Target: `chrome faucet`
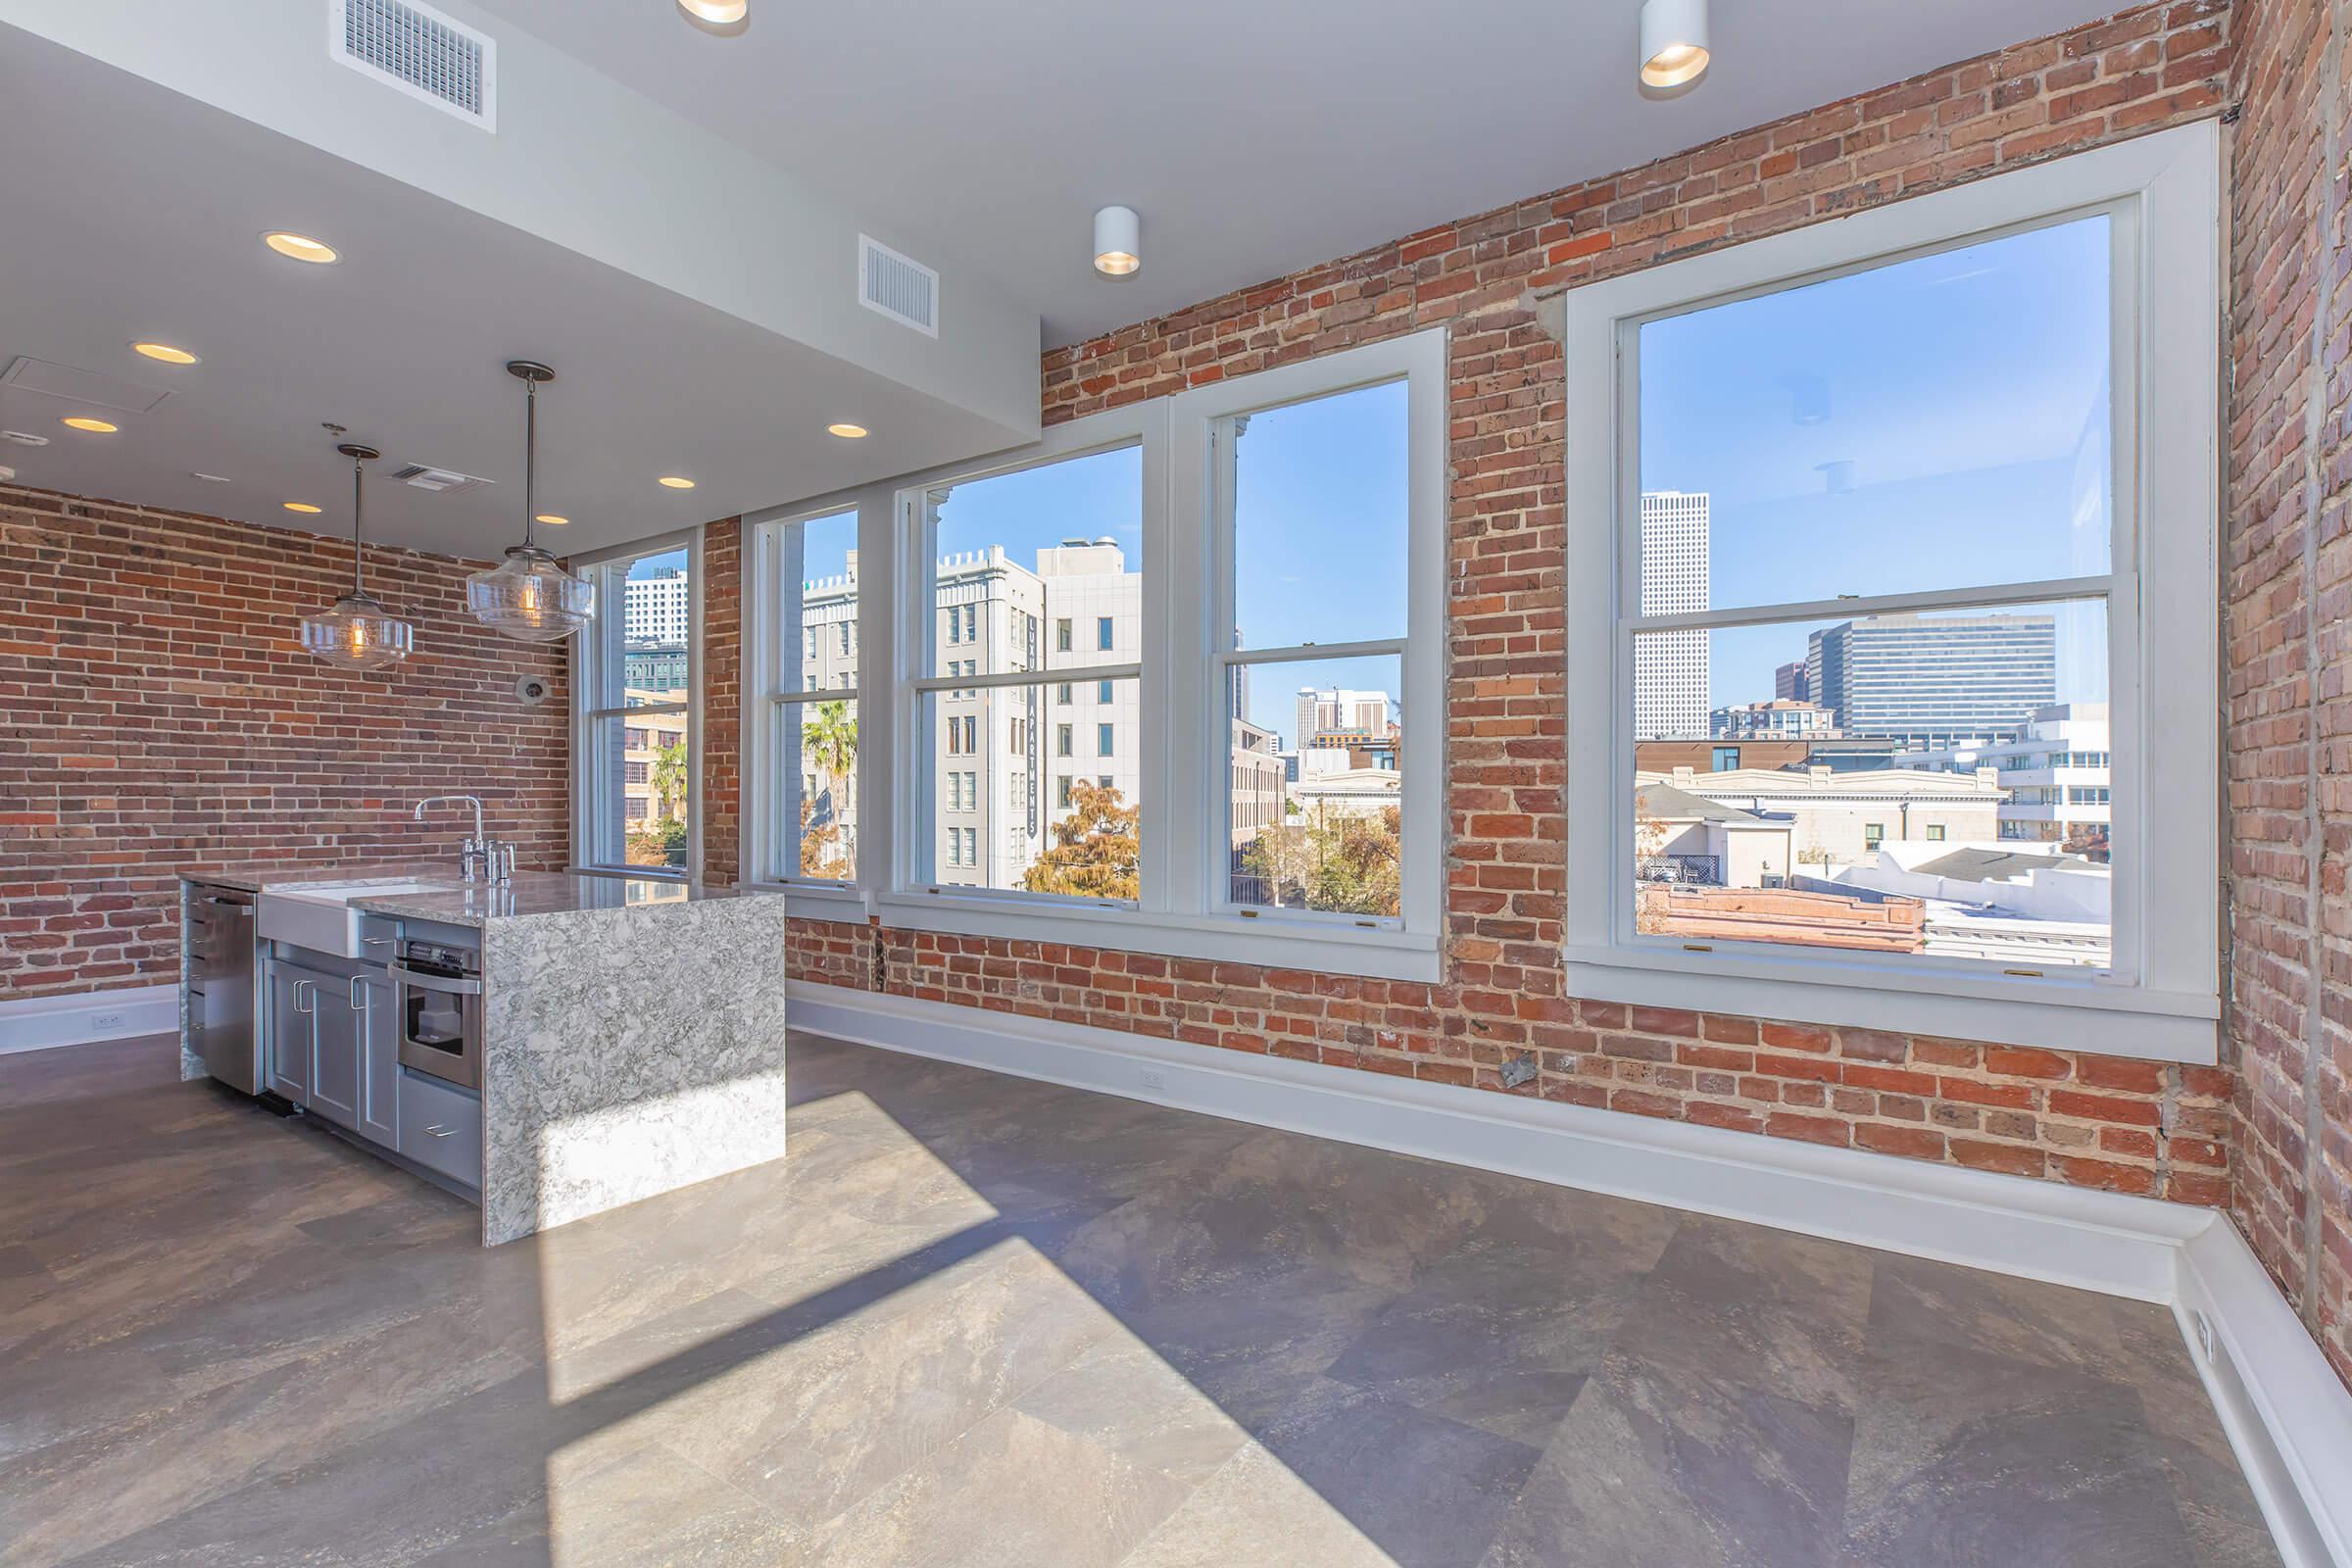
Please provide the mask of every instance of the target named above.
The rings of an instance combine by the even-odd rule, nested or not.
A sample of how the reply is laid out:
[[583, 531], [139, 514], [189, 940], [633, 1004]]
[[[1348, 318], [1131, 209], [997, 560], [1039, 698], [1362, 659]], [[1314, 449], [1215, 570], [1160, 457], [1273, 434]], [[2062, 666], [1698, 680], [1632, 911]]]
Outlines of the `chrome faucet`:
[[473, 814], [474, 834], [465, 841], [460, 851], [461, 880], [469, 883], [486, 880], [498, 884], [509, 883], [514, 866], [514, 846], [489, 839], [484, 832], [481, 801], [467, 794], [429, 797], [416, 805], [414, 820], [422, 821], [429, 808], [450, 803], [469, 806]]

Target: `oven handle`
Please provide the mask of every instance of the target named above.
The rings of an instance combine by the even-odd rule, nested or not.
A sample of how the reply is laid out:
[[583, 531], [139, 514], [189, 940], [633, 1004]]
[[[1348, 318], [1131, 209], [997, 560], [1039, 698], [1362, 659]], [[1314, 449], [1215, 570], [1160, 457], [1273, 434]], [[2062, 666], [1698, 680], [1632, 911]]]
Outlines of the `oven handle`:
[[483, 992], [480, 980], [450, 977], [414, 969], [401, 962], [388, 964], [388, 972], [401, 983], [419, 990], [466, 996], [478, 996]]

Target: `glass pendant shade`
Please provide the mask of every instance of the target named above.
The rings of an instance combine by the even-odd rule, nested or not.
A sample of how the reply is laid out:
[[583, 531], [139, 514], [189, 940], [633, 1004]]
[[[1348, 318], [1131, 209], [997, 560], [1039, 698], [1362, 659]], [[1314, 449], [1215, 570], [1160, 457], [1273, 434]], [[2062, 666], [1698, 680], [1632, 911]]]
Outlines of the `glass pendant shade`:
[[591, 619], [595, 609], [595, 588], [589, 582], [564, 570], [552, 554], [531, 544], [509, 548], [503, 564], [471, 574], [466, 585], [468, 609], [477, 620], [508, 636], [526, 641], [545, 642], [568, 637]]
[[526, 469], [523, 543], [507, 549], [503, 564], [470, 575], [466, 586], [468, 609], [478, 621], [505, 635], [523, 641], [548, 642], [567, 637], [587, 624], [594, 615], [596, 596], [593, 583], [566, 571], [551, 553], [533, 543], [532, 526], [538, 512], [535, 496], [537, 385], [555, 378], [553, 369], [536, 362], [514, 361], [505, 368], [526, 385]]
[[353, 581], [351, 591], [339, 597], [330, 608], [305, 615], [298, 626], [301, 645], [322, 662], [352, 671], [371, 671], [406, 661], [413, 649], [413, 626], [395, 615], [365, 588], [362, 519], [364, 464], [379, 455], [375, 449], [346, 442], [336, 450], [354, 461]]
[[390, 612], [370, 595], [356, 593], [339, 597], [331, 608], [304, 616], [299, 626], [302, 646], [326, 662], [357, 671], [377, 669], [404, 661], [413, 650], [413, 627]]

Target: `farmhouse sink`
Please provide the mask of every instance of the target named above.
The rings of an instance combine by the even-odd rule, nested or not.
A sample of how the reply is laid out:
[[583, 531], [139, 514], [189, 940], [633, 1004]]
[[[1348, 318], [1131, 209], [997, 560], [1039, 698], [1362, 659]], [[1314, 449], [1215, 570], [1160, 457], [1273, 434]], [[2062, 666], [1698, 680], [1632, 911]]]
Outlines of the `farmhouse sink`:
[[354, 900], [443, 890], [455, 884], [418, 880], [293, 884], [280, 887], [264, 887], [259, 897], [259, 934], [263, 939], [281, 941], [297, 947], [346, 957], [385, 959], [391, 956], [388, 945], [370, 946], [364, 941], [363, 922], [369, 917], [351, 906]]

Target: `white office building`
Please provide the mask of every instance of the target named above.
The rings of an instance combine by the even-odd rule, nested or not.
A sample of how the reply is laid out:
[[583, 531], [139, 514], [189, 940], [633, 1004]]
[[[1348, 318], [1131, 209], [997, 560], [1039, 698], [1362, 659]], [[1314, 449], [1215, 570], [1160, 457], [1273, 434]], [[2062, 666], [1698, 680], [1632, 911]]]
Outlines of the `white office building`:
[[690, 619], [690, 579], [685, 568], [672, 568], [642, 577], [633, 577], [625, 582], [623, 597], [623, 636], [627, 644], [684, 644], [688, 638]]
[[1992, 767], [2007, 796], [1999, 811], [1999, 837], [2004, 840], [2074, 845], [2101, 858], [2112, 820], [2112, 780], [2109, 713], [2107, 704], [2078, 703], [2039, 707], [2015, 734], [2004, 739], [1967, 741], [1952, 747], [1897, 753], [1894, 766], [1935, 771], [1968, 772]]
[[1295, 748], [1313, 747], [1317, 735], [1332, 732], [1363, 733], [1375, 736], [1386, 735], [1395, 705], [1386, 691], [1360, 691], [1338, 688], [1305, 688], [1298, 690], [1295, 709], [1297, 731], [1291, 738]]
[[[1646, 492], [1641, 496], [1641, 612], [1645, 615], [1686, 612], [1709, 608], [1709, 497], [1705, 493]], [[1708, 633], [1701, 628], [1639, 634], [1635, 641], [1635, 711], [1637, 740], [1704, 738], [1710, 733], [1710, 664]]]

